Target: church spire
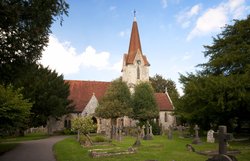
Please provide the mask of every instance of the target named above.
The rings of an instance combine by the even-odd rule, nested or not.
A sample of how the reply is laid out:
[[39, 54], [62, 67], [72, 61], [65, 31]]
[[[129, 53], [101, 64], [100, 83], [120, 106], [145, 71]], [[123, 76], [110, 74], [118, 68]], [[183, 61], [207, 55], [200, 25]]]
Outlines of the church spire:
[[[134, 20], [132, 25], [132, 29], [130, 39], [129, 47], [127, 57], [126, 64], [133, 64], [135, 57], [138, 51], [142, 54], [142, 52], [140, 40], [138, 27], [136, 19], [136, 11], [134, 11]], [[145, 65], [149, 65], [149, 64], [145, 56], [143, 56], [144, 62], [145, 60]]]

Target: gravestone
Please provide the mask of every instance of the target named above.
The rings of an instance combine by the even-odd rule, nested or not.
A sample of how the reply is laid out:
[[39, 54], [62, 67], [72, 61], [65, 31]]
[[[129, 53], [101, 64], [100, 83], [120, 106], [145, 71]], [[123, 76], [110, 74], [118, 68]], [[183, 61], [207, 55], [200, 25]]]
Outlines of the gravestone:
[[139, 125], [137, 128], [137, 137], [135, 143], [134, 142], [133, 146], [140, 146], [141, 144], [140, 139], [141, 129]]
[[200, 144], [201, 142], [200, 138], [199, 137], [199, 131], [198, 133], [199, 128], [197, 124], [196, 124], [194, 128], [195, 132], [195, 137], [193, 141], [191, 142], [194, 144]]
[[142, 126], [141, 134], [141, 138], [144, 138], [145, 134], [145, 125]]
[[153, 136], [152, 127], [149, 123], [149, 135], [152, 136]]
[[118, 129], [118, 141], [122, 141], [122, 128], [120, 126]]
[[150, 125], [148, 121], [147, 120], [146, 130], [146, 134], [143, 139], [146, 140], [152, 140], [152, 138], [153, 140], [152, 135], [150, 135]]
[[168, 139], [171, 140], [172, 140], [172, 126], [170, 125], [168, 129]]
[[227, 154], [227, 141], [232, 139], [232, 135], [228, 133], [227, 132], [227, 127], [225, 126], [219, 126], [219, 131], [215, 133], [214, 133], [216, 138], [218, 138], [219, 148], [219, 154], [214, 156], [213, 157], [208, 159], [207, 161], [237, 161], [237, 160], [234, 156], [230, 155]]
[[207, 133], [207, 142], [210, 143], [214, 143], [215, 142], [214, 135], [213, 137], [214, 132], [211, 128]]
[[184, 138], [183, 133], [184, 127], [181, 125], [179, 125], [178, 128], [179, 134], [179, 138]]

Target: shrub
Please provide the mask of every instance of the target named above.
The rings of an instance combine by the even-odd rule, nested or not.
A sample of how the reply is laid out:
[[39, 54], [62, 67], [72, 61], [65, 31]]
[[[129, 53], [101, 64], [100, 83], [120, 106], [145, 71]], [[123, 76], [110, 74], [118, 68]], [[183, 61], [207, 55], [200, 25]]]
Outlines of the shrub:
[[95, 142], [104, 142], [108, 140], [104, 137], [102, 136], [95, 136], [93, 140]]

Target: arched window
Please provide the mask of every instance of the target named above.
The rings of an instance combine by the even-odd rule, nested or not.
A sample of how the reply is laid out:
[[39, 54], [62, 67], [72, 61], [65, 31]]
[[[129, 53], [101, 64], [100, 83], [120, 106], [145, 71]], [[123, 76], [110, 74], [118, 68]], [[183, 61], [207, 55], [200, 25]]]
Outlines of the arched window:
[[64, 128], [70, 129], [71, 127], [71, 120], [66, 119], [65, 121], [64, 119]]
[[138, 65], [137, 68], [137, 79], [140, 79], [140, 70]]
[[166, 123], [168, 120], [168, 115], [166, 111], [165, 114], [165, 119], [164, 117]]
[[67, 128], [67, 120], [64, 120], [64, 128]]
[[70, 130], [71, 126], [71, 120], [68, 120], [68, 127]]

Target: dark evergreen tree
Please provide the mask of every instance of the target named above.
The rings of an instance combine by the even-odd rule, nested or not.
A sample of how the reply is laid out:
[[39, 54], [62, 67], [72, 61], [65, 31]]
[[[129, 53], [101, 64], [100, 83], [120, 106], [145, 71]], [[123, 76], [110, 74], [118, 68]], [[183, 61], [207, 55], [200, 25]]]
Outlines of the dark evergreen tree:
[[39, 65], [30, 66], [23, 77], [17, 80], [16, 86], [24, 87], [23, 92], [24, 96], [30, 99], [34, 103], [31, 109], [30, 125], [35, 127], [43, 125], [46, 125], [47, 121], [48, 121], [49, 117], [58, 118], [65, 114], [70, 112], [73, 107], [70, 100], [68, 100], [69, 92], [69, 85], [64, 80], [62, 75], [58, 75], [55, 71], [52, 71]]
[[0, 3], [0, 70], [0, 82], [6, 85], [10, 83], [13, 84], [14, 81], [22, 75], [22, 73], [25, 69], [30, 64], [34, 63], [41, 58], [43, 48], [47, 45], [48, 40], [50, 31], [50, 27], [57, 17], [61, 18], [62, 23], [62, 17], [65, 13], [67, 15], [68, 4], [62, 0], [42, 0], [44, 1], [36, 0], [17, 0], [13, 1], [7, 0], [2, 0]]
[[[116, 125], [117, 118], [125, 116], [130, 116], [132, 112], [131, 103], [131, 97], [129, 89], [126, 83], [121, 80], [122, 79], [118, 79], [113, 81], [109, 87], [100, 103], [100, 105], [96, 108], [95, 115], [102, 118], [111, 119], [111, 125], [114, 126]], [[114, 136], [111, 135], [112, 139]]]
[[156, 101], [154, 95], [154, 91], [150, 83], [144, 82], [141, 83], [135, 86], [135, 91], [133, 95], [132, 94], [133, 110], [133, 118], [142, 122], [148, 121], [152, 119], [160, 117], [159, 116], [159, 110], [157, 107]]
[[192, 123], [199, 123], [205, 129], [210, 128], [210, 125], [215, 126], [222, 124], [227, 125], [229, 129], [234, 130], [240, 129], [242, 125], [249, 126], [250, 104], [250, 34], [250, 15], [246, 20], [235, 20], [234, 25], [227, 25], [223, 31], [217, 37], [213, 39], [213, 44], [210, 46], [205, 46], [205, 56], [209, 58], [208, 62], [200, 65], [203, 69], [196, 74], [187, 74], [187, 76], [181, 75], [180, 81], [184, 86], [184, 93], [177, 105], [177, 113], [186, 120]]

